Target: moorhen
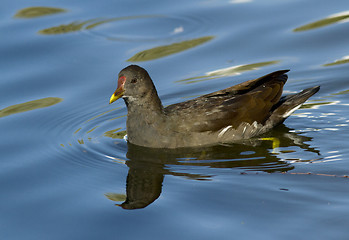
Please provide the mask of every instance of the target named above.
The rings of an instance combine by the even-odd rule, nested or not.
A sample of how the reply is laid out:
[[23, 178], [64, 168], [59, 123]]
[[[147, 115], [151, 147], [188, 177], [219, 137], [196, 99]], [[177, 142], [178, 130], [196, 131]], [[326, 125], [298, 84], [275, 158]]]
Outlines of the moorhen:
[[128, 110], [127, 121], [127, 138], [130, 143], [146, 147], [159, 148], [170, 148], [191, 147], [229, 143], [239, 140], [251, 138], [266, 132], [281, 123], [304, 103], [310, 97], [319, 90], [319, 86], [306, 89], [298, 93], [281, 97], [284, 85], [287, 79], [286, 70], [277, 71], [253, 80], [250, 80], [234, 86], [198, 97], [187, 101], [163, 107], [152, 80], [146, 70], [136, 65], [130, 65], [122, 70], [118, 76], [118, 87], [110, 99], [111, 103], [122, 97], [126, 104]]

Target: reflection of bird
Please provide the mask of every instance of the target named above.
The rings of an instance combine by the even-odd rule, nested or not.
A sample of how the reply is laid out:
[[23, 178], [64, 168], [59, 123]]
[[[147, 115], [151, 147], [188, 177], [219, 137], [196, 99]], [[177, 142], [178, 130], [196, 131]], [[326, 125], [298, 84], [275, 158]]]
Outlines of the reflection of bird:
[[[207, 147], [168, 149], [161, 149], [142, 147], [128, 143], [128, 148], [126, 165], [129, 167], [126, 184], [126, 198], [122, 204], [115, 204], [125, 209], [137, 209], [146, 207], [154, 202], [160, 195], [162, 191], [164, 177], [167, 175], [183, 177], [187, 179], [198, 180], [212, 180], [219, 170], [216, 169], [232, 169], [224, 172], [231, 173], [235, 171], [239, 173], [253, 172], [257, 172], [261, 171], [270, 173], [275, 172], [286, 172], [294, 169], [294, 165], [287, 161], [287, 147], [290, 147], [291, 155], [297, 148], [299, 152], [307, 151], [313, 153], [309, 160], [292, 158], [292, 161], [313, 161], [316, 157], [320, 155], [319, 151], [308, 145], [312, 138], [291, 132], [287, 127], [281, 124], [280, 126], [266, 135], [272, 135], [280, 140], [280, 146], [284, 150], [274, 154], [270, 148], [270, 143], [259, 138], [251, 139], [242, 142], [244, 144], [231, 144], [211, 146]], [[107, 194], [108, 198], [115, 201], [120, 201], [120, 194]]]
[[148, 147], [161, 148], [173, 148], [209, 145], [250, 138], [268, 131], [285, 120], [290, 114], [301, 106], [305, 101], [319, 90], [319, 86], [306, 89], [297, 94], [281, 97], [283, 86], [287, 79], [286, 70], [274, 72], [254, 80], [247, 81], [240, 84], [187, 101], [171, 105], [165, 108], [162, 105], [154, 85], [146, 70], [136, 65], [131, 65], [119, 72], [118, 87], [110, 99], [110, 104], [122, 96], [127, 106], [128, 110], [127, 127], [128, 141], [134, 144]]
[[132, 167], [131, 165], [127, 178], [127, 184], [126, 189], [127, 195], [126, 199], [123, 203], [118, 205], [125, 209], [136, 209], [143, 208], [147, 206], [157, 199], [161, 195], [162, 182], [164, 177], [163, 174], [158, 172], [150, 167], [149, 170], [147, 167], [143, 168]]

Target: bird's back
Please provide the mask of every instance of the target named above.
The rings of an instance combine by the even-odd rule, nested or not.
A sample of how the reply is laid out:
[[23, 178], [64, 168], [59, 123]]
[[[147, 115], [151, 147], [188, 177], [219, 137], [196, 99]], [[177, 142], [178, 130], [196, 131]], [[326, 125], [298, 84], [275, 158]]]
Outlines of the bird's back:
[[285, 74], [288, 70], [277, 71], [256, 79], [248, 81], [242, 83], [228, 88], [204, 95], [194, 99], [171, 105], [165, 108], [165, 112], [170, 118], [173, 117], [178, 121], [177, 126], [179, 131], [192, 131], [196, 132], [213, 131], [217, 131], [228, 126], [234, 128], [238, 128], [241, 123], [246, 123], [251, 124], [255, 122], [262, 124], [269, 118], [274, 107], [280, 100], [284, 84], [287, 80], [287, 75]]

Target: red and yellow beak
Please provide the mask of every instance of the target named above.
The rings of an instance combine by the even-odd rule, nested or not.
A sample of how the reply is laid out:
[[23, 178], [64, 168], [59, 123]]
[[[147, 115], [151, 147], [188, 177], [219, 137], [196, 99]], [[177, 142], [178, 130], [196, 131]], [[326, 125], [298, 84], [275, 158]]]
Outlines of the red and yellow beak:
[[120, 78], [119, 76], [118, 82], [118, 86], [116, 90], [111, 97], [109, 103], [110, 104], [114, 102], [123, 96], [124, 92], [124, 86], [126, 79], [126, 77], [122, 76]]

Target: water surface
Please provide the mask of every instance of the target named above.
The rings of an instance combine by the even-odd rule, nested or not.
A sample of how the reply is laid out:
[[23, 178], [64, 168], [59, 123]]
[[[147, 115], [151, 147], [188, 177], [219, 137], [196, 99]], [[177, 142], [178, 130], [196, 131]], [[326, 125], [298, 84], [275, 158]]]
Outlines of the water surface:
[[[348, 138], [349, 48], [349, 7], [346, 0], [277, 1], [273, 0], [252, 1], [220, 0], [170, 1], [87, 1], [83, 3], [66, 1], [34, 2], [20, 1], [5, 1], [0, 11], [1, 51], [0, 63], [2, 76], [0, 82], [0, 148], [1, 158], [0, 179], [1, 199], [0, 238], [5, 239], [90, 239], [110, 238], [131, 239], [252, 239], [347, 239], [349, 220]], [[164, 105], [168, 105], [214, 91], [281, 69], [291, 69], [284, 93], [292, 93], [320, 84], [322, 89], [282, 125], [260, 138], [234, 144], [195, 149], [169, 150], [150, 150], [128, 144], [124, 139], [127, 110], [122, 100], [109, 106], [108, 101], [116, 87], [117, 73], [128, 64], [137, 64], [149, 70]]]

